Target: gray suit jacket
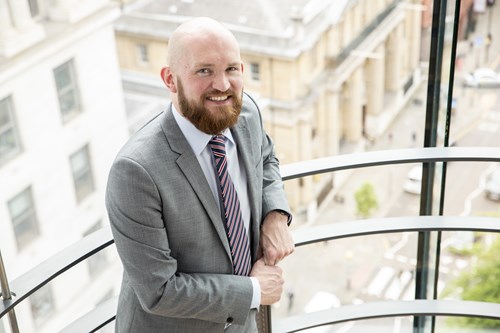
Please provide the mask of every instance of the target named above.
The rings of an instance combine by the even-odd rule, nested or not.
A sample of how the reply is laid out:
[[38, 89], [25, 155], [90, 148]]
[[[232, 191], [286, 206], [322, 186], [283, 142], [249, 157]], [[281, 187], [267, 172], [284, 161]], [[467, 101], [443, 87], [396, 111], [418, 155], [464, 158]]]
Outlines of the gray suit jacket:
[[[250, 278], [233, 275], [232, 261], [228, 241], [219, 209], [195, 155], [175, 121], [171, 108], [151, 121], [135, 134], [121, 150], [111, 168], [106, 193], [106, 204], [117, 250], [123, 264], [124, 271], [116, 321], [116, 332], [152, 333], [157, 332], [223, 332], [226, 323], [233, 323], [225, 332], [256, 332], [255, 310], [250, 310], [253, 289]], [[248, 95], [244, 94], [243, 107], [238, 123], [231, 130], [237, 144], [240, 160], [246, 169], [252, 219], [250, 225], [252, 260], [255, 261], [259, 242], [260, 223], [267, 213], [276, 209], [289, 211], [272, 142], [264, 131], [260, 112], [256, 104]]]

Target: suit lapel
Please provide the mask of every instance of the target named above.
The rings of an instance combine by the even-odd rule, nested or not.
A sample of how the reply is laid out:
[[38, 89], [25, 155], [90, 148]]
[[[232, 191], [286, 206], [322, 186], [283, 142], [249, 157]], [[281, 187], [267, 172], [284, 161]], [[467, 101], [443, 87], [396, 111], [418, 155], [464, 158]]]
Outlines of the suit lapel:
[[166, 111], [164, 120], [161, 124], [164, 133], [172, 151], [177, 152], [179, 156], [176, 162], [187, 180], [196, 194], [213, 224], [230, 260], [232, 260], [226, 233], [217, 203], [214, 199], [211, 191], [204, 174], [189, 144], [178, 126], [172, 113], [173, 111], [171, 107]]
[[236, 142], [240, 160], [243, 164], [246, 172], [248, 181], [247, 182], [251, 213], [251, 241], [253, 258], [255, 258], [257, 252], [260, 228], [260, 220], [261, 214], [258, 209], [257, 203], [259, 199], [258, 196], [258, 187], [262, 182], [257, 179], [255, 170], [256, 166], [254, 163], [255, 158], [251, 158], [257, 153], [251, 149], [256, 149], [257, 145], [253, 144], [251, 134], [247, 126], [243, 111], [237, 124], [231, 131]]

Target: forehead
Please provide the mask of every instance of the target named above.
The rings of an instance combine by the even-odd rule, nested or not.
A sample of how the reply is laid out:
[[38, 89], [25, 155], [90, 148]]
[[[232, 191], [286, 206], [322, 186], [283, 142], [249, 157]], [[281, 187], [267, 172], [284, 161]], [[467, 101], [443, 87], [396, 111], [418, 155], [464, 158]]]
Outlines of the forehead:
[[202, 33], [190, 34], [186, 35], [183, 41], [183, 51], [181, 55], [181, 61], [185, 67], [190, 68], [201, 66], [225, 66], [241, 62], [239, 48], [234, 38], [231, 35], [206, 32]]

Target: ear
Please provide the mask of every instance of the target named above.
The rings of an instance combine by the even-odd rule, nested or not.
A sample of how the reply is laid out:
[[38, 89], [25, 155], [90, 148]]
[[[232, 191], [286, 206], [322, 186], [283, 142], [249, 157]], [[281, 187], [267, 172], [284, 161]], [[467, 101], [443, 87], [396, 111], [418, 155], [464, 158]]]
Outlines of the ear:
[[243, 74], [244, 70], [244, 64], [245, 63], [241, 62], [241, 71]]
[[161, 77], [163, 81], [171, 93], [177, 93], [177, 89], [176, 84], [174, 79], [174, 75], [170, 68], [171, 67], [163, 67], [161, 70]]

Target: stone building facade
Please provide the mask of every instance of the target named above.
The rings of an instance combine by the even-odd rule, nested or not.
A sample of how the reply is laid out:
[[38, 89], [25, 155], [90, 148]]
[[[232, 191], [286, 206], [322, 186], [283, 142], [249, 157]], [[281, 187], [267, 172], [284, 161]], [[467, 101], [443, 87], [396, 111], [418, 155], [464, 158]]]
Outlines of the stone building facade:
[[[107, 0], [74, 1], [70, 0], [0, 0], [0, 251], [5, 264], [8, 277], [11, 281], [50, 256], [107, 223], [107, 217], [104, 205], [104, 191], [111, 162], [128, 135], [122, 86], [116, 51], [113, 23], [121, 13], [119, 6]], [[103, 268], [120, 269], [112, 254], [103, 254], [73, 269], [63, 279], [58, 279], [39, 290], [15, 309], [21, 332], [56, 332], [107, 297], [117, 289], [116, 280], [108, 277], [109, 271]], [[8, 332], [6, 315], [0, 322], [0, 332]]]

